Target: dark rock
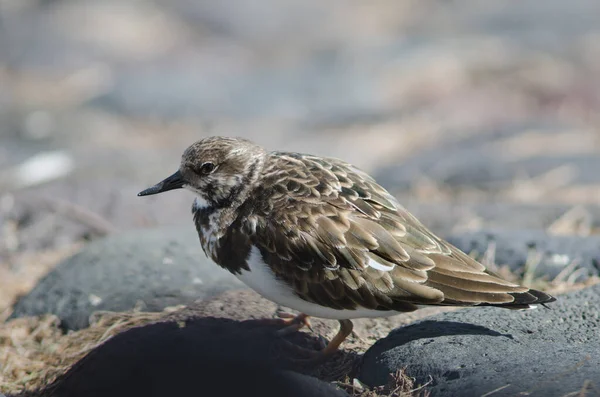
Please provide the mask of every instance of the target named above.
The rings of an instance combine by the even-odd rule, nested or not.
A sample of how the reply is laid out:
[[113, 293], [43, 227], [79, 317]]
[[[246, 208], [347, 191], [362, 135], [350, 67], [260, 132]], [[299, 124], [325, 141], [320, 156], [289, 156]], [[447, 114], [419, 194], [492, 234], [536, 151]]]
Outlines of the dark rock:
[[58, 397], [85, 396], [193, 396], [347, 396], [346, 393], [323, 381], [291, 371], [291, 365], [289, 361], [276, 355], [282, 348], [282, 339], [274, 335], [274, 327], [267, 327], [255, 320], [241, 322], [220, 318], [188, 318], [183, 320], [162, 322], [131, 329], [114, 337], [88, 354], [50, 386], [34, 395]]
[[[360, 359], [357, 353], [357, 349], [364, 351], [369, 346], [351, 334], [340, 350], [327, 360], [318, 365], [301, 363], [290, 361], [287, 357], [303, 356], [303, 352], [298, 352], [294, 347], [290, 352], [289, 345], [280, 345], [281, 339], [273, 339], [272, 330], [281, 327], [277, 323], [273, 324], [272, 319], [277, 318], [277, 313], [282, 309], [288, 313], [292, 310], [280, 306], [262, 297], [251, 289], [244, 290], [230, 290], [204, 301], [198, 301], [184, 308], [163, 316], [163, 321], [173, 321], [178, 323], [202, 320], [207, 318], [233, 320], [237, 323], [249, 325], [255, 324], [263, 326], [256, 330], [261, 336], [257, 336], [258, 345], [253, 347], [261, 350], [268, 357], [270, 352], [274, 352], [274, 357], [270, 357], [276, 365], [302, 372], [304, 374], [328, 381], [342, 380], [347, 376], [353, 374]], [[287, 341], [310, 350], [317, 350], [322, 348], [328, 339], [334, 338], [339, 329], [339, 322], [334, 320], [311, 318], [311, 331], [293, 333], [285, 337]], [[377, 332], [377, 327], [386, 325], [375, 322], [379, 319], [363, 319], [355, 321], [355, 331], [371, 335]], [[261, 338], [270, 344], [271, 348], [260, 348]], [[343, 349], [352, 345], [352, 350]], [[392, 327], [387, 327], [386, 335]], [[255, 323], [248, 320], [258, 320]]]
[[434, 396], [480, 396], [495, 390], [493, 396], [511, 396], [525, 394], [532, 396], [560, 396], [579, 391], [586, 387], [586, 380], [596, 384], [600, 377], [600, 346], [597, 342], [597, 333], [600, 326], [600, 284], [590, 288], [559, 297], [557, 301], [549, 305], [552, 310], [542, 308], [526, 311], [512, 311], [494, 308], [472, 308], [436, 315], [426, 320], [395, 330], [386, 338], [379, 341], [366, 352], [358, 378], [367, 384], [373, 386], [386, 384], [389, 374], [405, 366], [409, 376], [415, 377], [417, 384], [423, 384], [433, 378], [428, 388]]
[[[529, 256], [536, 255], [537, 259], [533, 261], [535, 268], [531, 268], [535, 277], [546, 276], [550, 279], [555, 279], [562, 271], [565, 280], [570, 277], [575, 281], [581, 281], [593, 276], [600, 276], [600, 235], [593, 235], [585, 237], [575, 236], [560, 236], [550, 235], [541, 230], [485, 230], [476, 232], [455, 234], [448, 237], [448, 241], [464, 251], [469, 252], [475, 251], [480, 254], [484, 253], [492, 242], [495, 244], [495, 263], [499, 265], [508, 265], [514, 272], [523, 273]], [[576, 266], [571, 265], [576, 261]]]
[[75, 330], [88, 326], [91, 313], [99, 310], [126, 311], [140, 305], [144, 311], [160, 311], [166, 307], [194, 302], [195, 300], [213, 296], [225, 290], [244, 287], [236, 278], [207, 259], [200, 246], [196, 232], [190, 223], [190, 227], [177, 227], [135, 231], [116, 235], [91, 243], [75, 255], [61, 263], [37, 284], [32, 291], [15, 304], [12, 318], [49, 313], [59, 316], [63, 329]]

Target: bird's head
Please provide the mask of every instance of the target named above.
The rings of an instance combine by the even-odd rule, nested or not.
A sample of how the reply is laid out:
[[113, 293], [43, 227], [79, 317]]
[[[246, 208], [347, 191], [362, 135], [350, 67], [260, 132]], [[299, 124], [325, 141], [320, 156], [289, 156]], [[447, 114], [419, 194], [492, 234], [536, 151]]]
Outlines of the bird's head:
[[196, 193], [203, 206], [222, 207], [239, 205], [247, 198], [248, 194], [256, 184], [266, 160], [267, 153], [263, 148], [247, 140], [239, 138], [215, 137], [209, 137], [196, 142], [186, 149], [182, 156], [181, 163], [178, 171], [157, 184], [139, 193], [138, 196], [152, 195], [175, 189], [185, 188]]

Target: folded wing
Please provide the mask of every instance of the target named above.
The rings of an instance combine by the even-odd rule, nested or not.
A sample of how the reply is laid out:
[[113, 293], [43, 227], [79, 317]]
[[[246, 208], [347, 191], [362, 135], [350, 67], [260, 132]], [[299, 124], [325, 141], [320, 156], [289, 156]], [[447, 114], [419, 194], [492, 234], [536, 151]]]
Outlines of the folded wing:
[[368, 175], [349, 164], [336, 160], [289, 153], [279, 153], [279, 161], [288, 163], [276, 165], [266, 177], [259, 196], [264, 199], [253, 204], [256, 209], [254, 214], [248, 219], [246, 227], [252, 235], [252, 241], [260, 250], [265, 261], [279, 278], [292, 286], [302, 299], [336, 309], [365, 309], [408, 311], [416, 309], [416, 304], [442, 305], [489, 305], [520, 309], [554, 300], [551, 296], [504, 280], [486, 270], [484, 266], [448, 243], [437, 238]]

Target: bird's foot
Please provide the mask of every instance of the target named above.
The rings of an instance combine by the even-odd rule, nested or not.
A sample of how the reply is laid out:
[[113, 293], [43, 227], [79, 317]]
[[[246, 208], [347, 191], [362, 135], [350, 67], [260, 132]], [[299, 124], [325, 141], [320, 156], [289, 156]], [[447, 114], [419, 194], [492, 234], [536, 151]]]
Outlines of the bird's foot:
[[286, 312], [279, 312], [278, 315], [280, 324], [285, 327], [276, 332], [279, 336], [283, 336], [291, 334], [296, 332], [305, 327], [306, 327], [311, 331], [313, 331], [308, 315], [302, 313], [298, 315]]
[[282, 328], [277, 331], [277, 335], [282, 336], [288, 335], [296, 332], [305, 327], [307, 327], [310, 331], [314, 332], [311, 325], [308, 315], [304, 314], [295, 315], [287, 312], [278, 312], [277, 314], [279, 318], [264, 318], [257, 321], [262, 325]]
[[352, 331], [353, 325], [350, 320], [339, 320], [340, 324], [340, 329], [334, 338], [328, 342], [321, 336], [319, 336], [319, 342], [321, 346], [321, 350], [317, 350], [303, 347], [288, 341], [284, 340], [286, 350], [294, 357], [291, 361], [298, 364], [318, 364], [330, 358], [338, 349], [340, 345]]
[[302, 314], [296, 315], [286, 312], [277, 312], [277, 318], [263, 318], [255, 320], [262, 325], [269, 326], [274, 326], [283, 327], [291, 325], [296, 323], [305, 322], [310, 325], [306, 315]]

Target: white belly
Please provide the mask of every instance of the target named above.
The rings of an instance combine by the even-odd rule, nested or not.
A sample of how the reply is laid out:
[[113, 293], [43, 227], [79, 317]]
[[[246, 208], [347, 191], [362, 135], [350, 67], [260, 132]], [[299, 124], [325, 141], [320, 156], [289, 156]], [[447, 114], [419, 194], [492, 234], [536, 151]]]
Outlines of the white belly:
[[264, 262], [261, 254], [258, 248], [253, 246], [247, 261], [250, 271], [242, 271], [242, 274], [236, 275], [241, 281], [264, 297], [276, 303], [293, 309], [311, 316], [330, 319], [346, 319], [376, 317], [386, 317], [398, 314], [398, 312], [392, 311], [385, 311], [365, 309], [347, 310], [338, 310], [321, 306], [304, 300], [300, 298], [293, 292], [292, 288], [276, 278], [270, 269]]

